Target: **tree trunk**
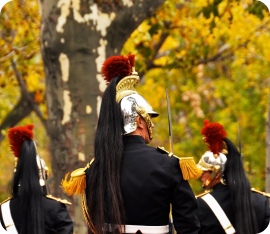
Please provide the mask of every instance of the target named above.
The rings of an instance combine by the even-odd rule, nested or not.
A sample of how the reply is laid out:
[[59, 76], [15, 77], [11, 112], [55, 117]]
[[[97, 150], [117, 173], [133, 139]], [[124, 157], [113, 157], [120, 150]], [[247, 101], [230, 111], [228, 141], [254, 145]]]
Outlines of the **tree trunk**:
[[[266, 124], [266, 161], [265, 178], [265, 183], [266, 183], [265, 187], [265, 191], [268, 193], [270, 193], [270, 94], [269, 92], [268, 104], [268, 108]], [[269, 85], [270, 83], [270, 78], [269, 80]]]
[[[57, 196], [63, 196], [62, 191], [59, 186], [66, 173], [80, 167], [84, 167], [89, 160], [93, 158], [93, 145], [95, 129], [99, 112], [102, 96], [106, 86], [100, 73], [102, 64], [107, 58], [113, 55], [119, 55], [126, 40], [145, 18], [149, 17], [166, 0], [124, 0], [120, 1], [110, 0], [105, 1], [89, 0], [40, 0], [40, 9], [42, 17], [41, 32], [41, 46], [46, 78], [46, 97], [48, 113], [48, 132], [51, 142], [50, 147], [54, 179], [53, 193]], [[71, 210], [75, 226], [75, 233], [86, 233], [85, 225], [78, 199], [74, 199], [75, 205]]]

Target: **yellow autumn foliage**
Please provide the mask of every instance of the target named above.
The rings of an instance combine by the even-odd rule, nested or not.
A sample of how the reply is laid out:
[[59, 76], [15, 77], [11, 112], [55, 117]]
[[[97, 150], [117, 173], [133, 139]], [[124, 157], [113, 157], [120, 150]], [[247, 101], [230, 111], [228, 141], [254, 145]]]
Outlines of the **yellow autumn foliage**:
[[[28, 92], [33, 93], [36, 103], [44, 103], [44, 92], [45, 86], [43, 65], [40, 50], [40, 19], [38, 1], [34, 0], [23, 0], [21, 1], [12, 1], [7, 3], [3, 8], [0, 15], [0, 100], [0, 126], [8, 114], [20, 99], [21, 95], [20, 86], [16, 78], [15, 73], [11, 65], [11, 60], [15, 63], [18, 71], [21, 75]], [[14, 164], [14, 157], [10, 151], [7, 137], [1, 142], [0, 151], [0, 201], [4, 199], [8, 194], [8, 190], [7, 185], [12, 176]], [[31, 115], [19, 123], [19, 125], [34, 124], [35, 128], [34, 132], [35, 138], [39, 145], [39, 150], [49, 166], [49, 155], [46, 149], [47, 145], [46, 133], [41, 123], [33, 112]], [[1, 131], [4, 136], [7, 135], [8, 128]], [[45, 112], [44, 104], [40, 105], [41, 109], [44, 114]]]
[[[202, 142], [200, 132], [204, 119], [223, 124], [231, 140], [237, 144], [238, 128], [239, 122], [241, 127], [243, 157], [247, 174], [253, 186], [264, 190], [265, 144], [265, 124], [269, 102], [270, 52], [270, 33], [270, 18], [269, 11], [263, 9], [259, 15], [251, 10], [258, 1], [248, 0], [198, 1], [167, 0], [155, 15], [144, 21], [132, 34], [124, 46], [122, 54], [136, 53], [136, 68], [142, 75], [142, 83], [138, 90], [160, 114], [159, 118], [153, 120], [155, 124], [153, 146], [161, 145], [169, 148], [165, 86], [169, 90], [172, 115], [175, 153], [180, 156], [194, 156], [196, 160], [202, 155], [207, 148]], [[43, 103], [45, 86], [42, 59], [40, 53], [40, 18], [37, 0], [11, 1], [5, 5], [0, 16], [0, 99], [6, 101], [0, 102], [0, 123], [20, 98], [20, 89], [11, 65], [11, 58], [16, 64], [17, 68], [25, 82], [28, 91], [34, 93], [35, 102], [40, 103], [41, 112], [46, 113], [46, 107]], [[48, 155], [44, 131], [35, 115], [31, 114], [29, 118], [22, 121], [21, 125], [35, 122], [37, 126], [35, 131], [42, 154]], [[1, 144], [0, 153], [0, 160], [8, 158], [5, 163], [0, 165], [0, 181], [4, 180], [3, 173], [8, 174], [7, 169], [13, 167], [13, 159], [9, 151], [6, 138]], [[190, 181], [196, 193], [200, 191], [200, 182]], [[165, 40], [159, 48], [156, 47], [165, 34]], [[6, 193], [2, 188], [0, 194]], [[152, 69], [147, 69], [150, 63]], [[5, 187], [0, 182], [0, 188]]]
[[[164, 147], [169, 147], [167, 116], [165, 93], [165, 87], [169, 88], [173, 127], [175, 154], [182, 156], [194, 156], [197, 160], [207, 148], [202, 142], [200, 133], [204, 119], [223, 124], [231, 140], [238, 146], [238, 127], [240, 123], [242, 148], [246, 171], [252, 185], [258, 188], [264, 189], [265, 147], [265, 124], [269, 102], [270, 52], [270, 25], [270, 13], [263, 7], [260, 14], [252, 12], [252, 8], [258, 2], [250, 0], [237, 1], [222, 0], [216, 5], [215, 1], [197, 1], [189, 2], [168, 0], [150, 20], [145, 20], [139, 28], [131, 36], [124, 46], [122, 53], [135, 50], [137, 58], [136, 62], [137, 68], [143, 75], [143, 82], [138, 90], [161, 115], [159, 119], [154, 119], [155, 124], [153, 145], [162, 143]], [[169, 34], [162, 45], [156, 52], [155, 47], [164, 34]], [[195, 191], [200, 192], [200, 182], [192, 181], [191, 185]], [[133, 42], [146, 40], [152, 46], [147, 48]], [[147, 65], [153, 63], [155, 68], [148, 72]], [[152, 36], [146, 39], [142, 35]], [[212, 9], [216, 7], [216, 13]]]

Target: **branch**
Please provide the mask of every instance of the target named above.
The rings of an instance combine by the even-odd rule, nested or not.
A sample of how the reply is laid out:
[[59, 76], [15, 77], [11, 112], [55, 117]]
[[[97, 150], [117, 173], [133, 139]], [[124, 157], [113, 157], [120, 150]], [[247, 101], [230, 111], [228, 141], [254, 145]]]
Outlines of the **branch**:
[[143, 84], [144, 84], [145, 80], [144, 82], [144, 76], [146, 72], [152, 69], [156, 68], [160, 68], [164, 67], [160, 65], [156, 65], [152, 62], [154, 61], [148, 61], [150, 62], [146, 62], [146, 70], [141, 72], [138, 72], [138, 74], [140, 78], [140, 83]]
[[155, 53], [153, 57], [155, 60], [156, 58], [156, 57], [158, 53], [158, 52], [163, 44], [164, 44], [165, 40], [168, 38], [169, 34], [167, 33], [162, 33], [162, 34], [158, 43], [154, 45], [154, 49]]
[[33, 98], [27, 90], [25, 83], [21, 77], [21, 75], [18, 70], [17, 71], [16, 65], [13, 60], [11, 60], [12, 66], [15, 73], [16, 78], [20, 86], [22, 94], [26, 97], [26, 99], [37, 115], [40, 119], [44, 126], [48, 134], [49, 134], [47, 123], [47, 122], [43, 117], [41, 112], [38, 107], [37, 103], [35, 102]]
[[221, 56], [223, 55], [218, 53], [217, 55], [216, 55], [208, 59], [200, 59], [197, 63], [193, 64], [191, 68], [194, 68], [192, 67], [197, 66], [201, 64], [206, 64], [210, 62], [213, 62], [219, 60], [223, 60], [232, 56], [233, 54], [233, 52], [228, 53], [227, 55]]
[[[0, 62], [1, 62], [9, 58], [15, 54], [15, 50], [13, 49], [9, 54], [5, 56], [0, 58]], [[25, 46], [16, 50], [21, 51], [28, 47], [29, 46]]]
[[[191, 66], [191, 68], [192, 68], [201, 64], [205, 64], [219, 60], [223, 60], [233, 55], [233, 51], [225, 55], [222, 55], [230, 48], [227, 43], [221, 47], [216, 55], [208, 59], [201, 59], [196, 63]], [[150, 60], [146, 62], [146, 71], [148, 71], [154, 68], [161, 68], [162, 66], [153, 64], [154, 60]], [[175, 51], [179, 49], [181, 47], [178, 47], [174, 49], [169, 51], [165, 51], [165, 52], [159, 55], [157, 55], [155, 59], [168, 55], [171, 51]], [[139, 74], [142, 79], [141, 80], [142, 84], [144, 82], [143, 77], [145, 75], [145, 71], [140, 73]], [[187, 66], [183, 66], [179, 65], [174, 68], [182, 69], [186, 69], [189, 67]], [[241, 47], [245, 46], [245, 44], [241, 45], [238, 46], [238, 47], [233, 50], [235, 50]]]
[[258, 30], [262, 29], [267, 25], [269, 24], [270, 20], [269, 18], [267, 21], [266, 21], [261, 25], [254, 30], [254, 33]]
[[[162, 57], [168, 55], [166, 54], [171, 52], [166, 51], [163, 53], [158, 53], [160, 49], [168, 37], [170, 35], [167, 33], [162, 33], [160, 37], [160, 39], [158, 43], [154, 45], [154, 49], [155, 53], [154, 52], [153, 59], [151, 60], [145, 61], [146, 65], [146, 69], [147, 71], [154, 68], [161, 68], [161, 66], [159, 65], [155, 65], [153, 62], [154, 60]], [[142, 84], [144, 82], [144, 78], [143, 78], [145, 74], [145, 71], [141, 72], [139, 74], [140, 78], [141, 76], [141, 80]], [[165, 27], [168, 29], [171, 23], [171, 22], [164, 22]], [[162, 54], [167, 53], [164, 55]]]
[[221, 47], [216, 55], [208, 59], [200, 59], [197, 63], [193, 64], [191, 68], [200, 64], [207, 64], [209, 62], [213, 62], [219, 60], [223, 60], [228, 58], [232, 56], [233, 56], [234, 52], [235, 51], [240, 48], [242, 47], [246, 47], [246, 46], [248, 42], [247, 40], [244, 44], [241, 44], [236, 47], [237, 48], [232, 49], [232, 51], [225, 55], [223, 55], [230, 47], [226, 44]]
[[[3, 133], [2, 135], [2, 130], [13, 127], [19, 122], [27, 116], [33, 111], [33, 109], [28, 103], [25, 96], [23, 95], [22, 94], [21, 98], [16, 105], [7, 115], [4, 119], [0, 126], [0, 144], [4, 137], [5, 137]], [[33, 95], [33, 93], [29, 94], [32, 95]]]
[[171, 50], [166, 50], [165, 52], [157, 54], [154, 58], [154, 59], [158, 59], [168, 55], [172, 52], [175, 51], [180, 50], [178, 49], [183, 48], [183, 46], [179, 46]]
[[3, 57], [0, 58], [0, 62], [1, 62], [7, 59], [15, 54], [15, 51], [14, 50], [12, 51], [7, 55]]

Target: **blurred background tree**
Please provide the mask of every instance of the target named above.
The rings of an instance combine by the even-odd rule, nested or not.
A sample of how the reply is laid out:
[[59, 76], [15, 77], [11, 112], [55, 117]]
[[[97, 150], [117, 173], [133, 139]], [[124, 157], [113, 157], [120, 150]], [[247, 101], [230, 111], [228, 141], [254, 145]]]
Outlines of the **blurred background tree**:
[[[18, 93], [13, 99], [20, 103], [7, 110], [3, 118], [1, 133], [2, 140], [6, 134], [6, 129], [20, 123], [30, 113], [34, 112], [46, 131], [42, 132], [45, 138], [49, 140], [48, 149], [50, 153], [53, 176], [50, 181], [53, 194], [57, 196], [65, 196], [59, 186], [66, 173], [80, 167], [84, 167], [88, 161], [93, 158], [93, 139], [103, 91], [107, 87], [100, 74], [103, 62], [112, 55], [119, 55], [124, 44], [131, 34], [146, 18], [150, 17], [165, 0], [142, 0], [138, 1], [126, 0], [119, 1], [111, 0], [102, 1], [68, 0], [23, 1], [7, 4], [9, 8], [4, 9], [1, 22], [3, 26], [2, 41], [3, 49], [0, 55], [1, 59], [6, 62], [3, 66], [3, 79], [6, 80], [8, 71], [11, 70], [10, 75], [16, 81]], [[79, 197], [71, 197], [73, 205], [70, 209], [75, 225], [74, 232], [79, 233], [86, 233], [86, 227], [81, 208], [81, 202]], [[43, 66], [23, 68], [24, 60], [20, 60], [23, 50], [37, 41], [39, 45], [36, 53], [32, 53], [28, 57], [35, 59], [38, 66], [42, 56]], [[46, 98], [46, 111], [42, 112], [42, 97], [41, 88], [37, 87], [42, 84], [46, 84], [45, 94]], [[29, 32], [31, 27], [38, 29], [29, 36]], [[39, 70], [41, 68], [42, 73], [36, 74], [35, 69]], [[26, 41], [19, 42], [24, 36]], [[38, 126], [32, 118], [30, 121]], [[21, 18], [15, 15], [21, 13]], [[13, 43], [13, 38], [19, 40]], [[42, 140], [36, 138], [37, 142]], [[31, 86], [32, 82], [36, 87]]]
[[[15, 125], [35, 124], [35, 137], [41, 156], [45, 158], [48, 164], [52, 160], [53, 170], [52, 191], [59, 196], [63, 196], [58, 188], [60, 180], [66, 172], [84, 164], [93, 157], [92, 150], [94, 131], [104, 85], [100, 73], [100, 64], [112, 55], [136, 53], [136, 67], [142, 80], [138, 90], [161, 115], [155, 120], [154, 139], [150, 145], [169, 147], [165, 86], [169, 89], [173, 126], [175, 155], [184, 156], [194, 156], [196, 161], [207, 149], [200, 134], [204, 119], [223, 124], [231, 140], [238, 146], [238, 125], [241, 130], [241, 148], [245, 169], [253, 187], [265, 190], [266, 126], [268, 104], [270, 69], [270, 44], [266, 43], [270, 38], [270, 20], [269, 11], [262, 2], [249, 0], [199, 0], [193, 1], [173, 0], [161, 1], [149, 11], [142, 12], [148, 1], [86, 1], [82, 0], [54, 1], [40, 0], [40, 9], [36, 0], [13, 1], [5, 5], [0, 15], [0, 143], [0, 200], [7, 196], [7, 185], [13, 170], [13, 157], [9, 150], [6, 135], [8, 129]], [[191, 185], [195, 193], [201, 192], [201, 181], [191, 180]], [[152, 14], [163, 1], [165, 3]], [[53, 143], [49, 147], [49, 139]], [[77, 226], [83, 225], [76, 221]], [[79, 201], [74, 200], [77, 206]], [[123, 23], [127, 21], [129, 25]]]
[[[218, 122], [222, 124], [227, 132], [230, 139], [238, 146], [238, 129], [240, 124], [241, 140], [241, 149], [246, 171], [252, 186], [265, 190], [266, 131], [270, 70], [269, 64], [270, 60], [269, 34], [270, 22], [269, 12], [265, 5], [260, 2], [247, 0], [241, 1], [220, 0], [208, 1], [177, 1], [172, 0], [165, 2], [156, 14], [145, 21], [140, 26], [131, 36], [123, 48], [124, 54], [134, 50], [137, 58], [136, 65], [139, 70], [142, 81], [139, 91], [153, 106], [162, 115], [156, 120], [155, 131], [155, 138], [151, 144], [156, 145], [163, 145], [169, 148], [165, 86], [169, 90], [173, 121], [174, 147], [175, 154], [182, 156], [194, 156], [197, 161], [207, 148], [203, 143], [200, 131], [203, 126], [203, 120], [208, 119], [212, 122]], [[192, 180], [190, 182], [195, 193], [202, 192], [201, 181]]]
[[[49, 155], [47, 149], [48, 142], [46, 136], [46, 132], [41, 121], [44, 121], [43, 116], [46, 116], [46, 106], [44, 100], [44, 92], [45, 86], [43, 66], [40, 51], [40, 16], [37, 1], [21, 1], [12, 1], [4, 6], [0, 14], [0, 95], [1, 99], [0, 106], [0, 140], [1, 144], [0, 151], [0, 199], [3, 200], [7, 195], [7, 184], [12, 176], [14, 159], [9, 149], [7, 138], [5, 137], [9, 128], [18, 124], [22, 125], [34, 123], [36, 127], [33, 131], [37, 137], [37, 143], [44, 158], [49, 160]], [[38, 118], [35, 112], [43, 118]]]

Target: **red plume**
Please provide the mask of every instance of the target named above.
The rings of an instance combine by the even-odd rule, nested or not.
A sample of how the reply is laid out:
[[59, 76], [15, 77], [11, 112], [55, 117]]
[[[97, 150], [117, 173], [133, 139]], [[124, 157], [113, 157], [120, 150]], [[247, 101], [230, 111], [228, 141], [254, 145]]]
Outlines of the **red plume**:
[[223, 143], [223, 139], [226, 138], [227, 133], [226, 132], [221, 124], [217, 123], [209, 123], [209, 120], [204, 120], [204, 126], [201, 131], [201, 133], [204, 137], [204, 142], [206, 142], [207, 143], [210, 150], [211, 152], [212, 150], [213, 154], [218, 154], [218, 156], [221, 149], [222, 149]]
[[114, 77], [119, 76], [124, 77], [130, 75], [132, 71], [132, 67], [134, 66], [135, 62], [135, 55], [124, 56], [122, 55], [120, 56], [113, 56], [107, 59], [103, 64], [101, 72], [104, 79], [105, 80], [106, 80], [108, 84]]
[[13, 152], [15, 157], [19, 157], [20, 150], [23, 143], [26, 139], [33, 139], [33, 131], [34, 125], [27, 125], [23, 127], [22, 126], [16, 127], [9, 129], [8, 134], [9, 142], [12, 153]]

